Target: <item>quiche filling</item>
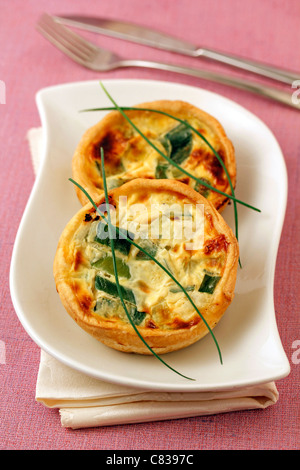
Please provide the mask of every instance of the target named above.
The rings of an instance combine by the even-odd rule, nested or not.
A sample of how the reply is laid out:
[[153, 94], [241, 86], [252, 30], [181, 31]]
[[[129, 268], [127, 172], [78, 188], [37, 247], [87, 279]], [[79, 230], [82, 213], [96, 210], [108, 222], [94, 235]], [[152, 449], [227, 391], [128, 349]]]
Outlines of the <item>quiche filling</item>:
[[[107, 185], [109, 190], [119, 186], [135, 178], [175, 179], [190, 185], [201, 194], [209, 199], [210, 193], [209, 189], [189, 177], [173, 166], [155, 151], [128, 123], [124, 123], [121, 128], [112, 129], [98, 142], [93, 145], [90, 157], [94, 161], [95, 169], [101, 176], [100, 159], [100, 148], [103, 148], [108, 162]], [[228, 186], [225, 172], [213, 152], [202, 139], [182, 123], [179, 124], [170, 118], [164, 118], [163, 127], [159, 118], [154, 119], [146, 113], [141, 126], [141, 119], [136, 120], [140, 129], [154, 144], [176, 163], [199, 179], [214, 186], [218, 185], [226, 190]], [[222, 149], [220, 144], [211, 133], [209, 127], [195, 119], [189, 119], [189, 123], [210, 141], [214, 142], [216, 151], [222, 156]]]
[[[118, 199], [110, 198], [110, 211], [113, 225], [120, 230], [115, 232], [114, 242], [118, 275], [123, 297], [132, 320], [138, 326], [149, 329], [173, 330], [191, 327], [203, 321], [180, 288], [167, 273], [150, 258], [149, 254], [159, 261], [180, 283], [186, 290], [199, 310], [204, 310], [214, 302], [214, 294], [221, 279], [226, 264], [228, 243], [225, 236], [216, 230], [210, 217], [204, 216], [202, 205], [188, 204], [184, 197], [179, 199], [166, 192], [155, 191], [151, 193], [134, 194]], [[115, 277], [107, 223], [91, 208], [86, 213], [72, 240], [72, 251], [74, 260], [69, 278], [72, 278], [72, 285], [84, 314], [104, 319], [110, 322], [129, 322], [119, 297]], [[145, 252], [132, 245], [125, 236], [134, 240]], [[83, 282], [87, 288], [82, 289]], [[104, 204], [103, 213], [107, 209]]]
[[[97, 124], [86, 132], [78, 146], [73, 159], [73, 173], [74, 179], [80, 182], [82, 177], [82, 185], [96, 194], [100, 194], [103, 190], [100, 149], [103, 148], [106, 162], [106, 174], [108, 190], [116, 188], [131, 180], [138, 178], [176, 180], [188, 185], [210, 201], [219, 211], [228, 200], [225, 195], [221, 196], [206, 186], [208, 184], [227, 194], [231, 193], [229, 181], [221, 164], [212, 149], [216, 151], [226, 166], [234, 187], [236, 173], [234, 151], [232, 144], [225, 133], [219, 122], [201, 110], [181, 101], [162, 101], [145, 104], [145, 107], [166, 112], [186, 122], [200, 133], [203, 137], [199, 136], [182, 122], [175, 120], [168, 116], [149, 111], [128, 110], [126, 113], [132, 122], [152, 144], [164, 154], [188, 173], [183, 172], [160, 155], [128, 121], [116, 111], [108, 114]], [[191, 178], [188, 174], [193, 175], [197, 180]]]

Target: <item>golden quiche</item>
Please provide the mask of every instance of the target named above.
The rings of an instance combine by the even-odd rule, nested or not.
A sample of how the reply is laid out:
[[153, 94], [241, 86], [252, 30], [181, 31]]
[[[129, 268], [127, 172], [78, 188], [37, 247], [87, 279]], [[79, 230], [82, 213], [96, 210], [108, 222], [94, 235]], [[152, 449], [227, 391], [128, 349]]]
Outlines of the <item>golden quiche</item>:
[[[127, 110], [126, 114], [134, 124], [151, 142], [174, 162], [200, 181], [196, 181], [171, 164], [140, 135], [122, 115], [118, 110], [110, 112], [94, 126], [88, 129], [82, 137], [73, 156], [72, 165], [73, 178], [84, 187], [94, 199], [103, 193], [103, 184], [101, 172], [100, 149], [103, 148], [106, 161], [106, 172], [108, 189], [112, 189], [136, 178], [159, 179], [174, 179], [187, 184], [205, 197], [221, 212], [228, 202], [227, 197], [207, 188], [205, 182], [227, 194], [231, 194], [230, 186], [225, 172], [213, 151], [203, 139], [183, 123], [165, 115], [151, 111]], [[236, 181], [236, 166], [234, 149], [222, 126], [214, 117], [192, 105], [182, 101], [161, 100], [138, 105], [137, 107], [156, 110], [170, 114], [188, 123], [202, 135], [219, 155], [223, 161], [228, 171], [234, 189]], [[85, 195], [80, 191], [76, 189], [78, 198], [83, 205], [87, 203]]]
[[[189, 186], [180, 182], [168, 180], [136, 179], [108, 192], [112, 226], [119, 228], [114, 233], [115, 254], [119, 281], [124, 301], [132, 321], [148, 345], [159, 355], [191, 345], [209, 332], [204, 321], [169, 273], [182, 285], [211, 328], [215, 327], [233, 299], [238, 260], [238, 247], [237, 240], [219, 212], [202, 196]], [[103, 195], [97, 198], [98, 211], [89, 203], [82, 207], [66, 226], [59, 241], [54, 262], [54, 276], [57, 289], [64, 307], [80, 327], [109, 347], [122, 351], [144, 354], [151, 354], [134, 329], [125, 312], [118, 294], [107, 224], [102, 216], [106, 217], [108, 209]], [[166, 273], [149, 255], [167, 269]], [[134, 241], [135, 247], [128, 239]]]

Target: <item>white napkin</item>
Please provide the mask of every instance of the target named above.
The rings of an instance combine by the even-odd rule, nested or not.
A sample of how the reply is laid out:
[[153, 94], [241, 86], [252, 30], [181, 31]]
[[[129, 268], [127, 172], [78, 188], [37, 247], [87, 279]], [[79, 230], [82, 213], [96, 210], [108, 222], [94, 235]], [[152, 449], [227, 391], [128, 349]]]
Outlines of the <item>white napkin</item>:
[[[278, 392], [274, 382], [259, 385], [245, 388], [226, 391], [196, 392], [179, 393], [175, 392], [160, 392], [137, 389], [109, 383], [90, 377], [68, 367], [42, 350], [41, 355], [36, 387], [36, 401], [43, 403], [46, 407], [59, 409], [62, 426], [75, 429], [82, 428], [182, 418], [252, 409], [263, 409], [276, 403], [278, 399]], [[35, 174], [38, 170], [40, 157], [43, 144], [42, 128], [34, 128], [29, 130], [27, 136], [31, 153], [33, 166]]]
[[278, 398], [278, 392], [274, 383], [270, 383], [246, 388], [220, 392], [187, 392], [183, 393], [171, 392], [161, 392], [142, 390], [105, 382], [85, 375], [64, 365], [43, 351], [41, 351], [41, 358], [36, 389], [36, 400], [51, 408], [59, 408], [62, 427], [81, 428], [162, 420], [230, 412], [239, 410], [265, 408], [275, 403]]

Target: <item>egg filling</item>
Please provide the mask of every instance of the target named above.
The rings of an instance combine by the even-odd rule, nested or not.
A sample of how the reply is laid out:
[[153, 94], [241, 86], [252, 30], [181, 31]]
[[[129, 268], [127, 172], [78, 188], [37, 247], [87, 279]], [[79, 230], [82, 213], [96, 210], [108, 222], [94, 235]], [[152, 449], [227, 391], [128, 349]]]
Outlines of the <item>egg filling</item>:
[[[115, 200], [109, 207], [114, 226], [121, 230], [114, 230], [114, 242], [118, 277], [123, 297], [130, 315], [135, 324], [146, 328], [175, 329], [188, 327], [198, 323], [201, 319], [180, 287], [149, 255], [153, 256], [186, 290], [199, 309], [204, 308], [212, 302], [215, 289], [221, 279], [226, 261], [227, 247], [226, 237], [218, 233], [209, 219], [205, 220], [202, 204], [194, 205], [184, 200], [175, 200], [169, 193], [153, 192], [138, 198], [134, 194], [121, 200]], [[75, 260], [81, 260], [74, 264], [73, 276], [78, 280], [82, 277], [89, 280], [90, 290], [89, 310], [93, 315], [116, 321], [129, 322], [119, 297], [116, 282], [107, 223], [94, 211], [85, 213], [83, 223], [73, 237]], [[131, 244], [126, 238], [133, 240], [142, 250]], [[102, 208], [105, 214], [107, 208]]]

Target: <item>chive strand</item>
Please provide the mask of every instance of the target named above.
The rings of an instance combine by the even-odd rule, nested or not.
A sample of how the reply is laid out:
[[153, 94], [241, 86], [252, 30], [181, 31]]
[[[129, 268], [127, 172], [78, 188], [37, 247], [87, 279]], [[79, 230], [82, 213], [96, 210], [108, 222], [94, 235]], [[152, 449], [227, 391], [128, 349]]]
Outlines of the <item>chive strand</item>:
[[[177, 371], [168, 364], [158, 355], [155, 352], [148, 344], [138, 330], [131, 317], [128, 311], [125, 303], [123, 297], [119, 282], [116, 260], [115, 254], [113, 234], [112, 226], [110, 216], [110, 212], [109, 207], [107, 211], [107, 216], [108, 230], [112, 255], [114, 271], [117, 289], [123, 307], [128, 319], [135, 331], [138, 336], [152, 354], [166, 366], [174, 372], [185, 378], [191, 380], [195, 380], [191, 378], [184, 375]], [[103, 152], [103, 148], [101, 148], [101, 163], [103, 178], [103, 182], [105, 197], [106, 205], [109, 206], [108, 194], [107, 189], [105, 172]]]
[[176, 167], [177, 169], [193, 179], [197, 182], [202, 184], [207, 187], [229, 198], [229, 195], [217, 189], [201, 180], [200, 180], [179, 165], [166, 155], [158, 148], [153, 144], [153, 142], [144, 135], [140, 130], [130, 119], [118, 105], [104, 87], [100, 81], [101, 86], [108, 97], [115, 106], [115, 107], [123, 116], [136, 131], [138, 133], [143, 137], [145, 141], [165, 159], [172, 165]]
[[[148, 139], [137, 127], [124, 112], [123, 109], [129, 110], [131, 109], [144, 110], [142, 108], [124, 107], [120, 107], [114, 100], [105, 88], [101, 81], [100, 83], [102, 88], [107, 96], [114, 105], [114, 108], [102, 108], [88, 109], [83, 111], [91, 111], [104, 110], [117, 109], [130, 124], [147, 142], [153, 148], [164, 158], [172, 165], [176, 167], [177, 169], [204, 186], [222, 195], [258, 212], [261, 210], [247, 203], [236, 198], [232, 195], [228, 194], [197, 178], [179, 165], [167, 156]], [[176, 118], [171, 115], [168, 116], [175, 118], [173, 119], [179, 120], [179, 118]], [[148, 111], [158, 112], [160, 111], [149, 110]], [[199, 133], [200, 137], [202, 135]], [[190, 127], [193, 129], [191, 125]]]
[[[206, 138], [196, 129], [192, 125], [180, 118], [174, 116], [166, 112], [149, 108], [137, 107], [121, 107], [116, 105], [116, 104], [109, 95], [102, 84], [101, 85], [102, 87], [111, 101], [115, 104], [115, 107], [98, 108], [82, 110], [87, 112], [94, 111], [114, 110], [117, 108], [121, 113], [121, 110], [132, 110], [152, 112], [167, 116], [183, 124], [189, 128], [205, 142], [212, 151], [218, 160], [224, 171], [226, 175], [231, 191], [233, 198], [234, 209], [235, 229], [235, 233], [237, 240], [239, 239], [238, 226], [238, 219], [237, 202], [239, 202], [236, 198], [231, 178], [226, 167], [226, 166], [218, 153]], [[162, 155], [159, 149], [152, 143], [147, 139], [145, 135], [134, 126], [131, 120], [123, 113], [123, 115], [127, 120], [140, 134], [146, 141]], [[202, 180], [202, 185], [214, 191], [220, 192], [219, 190]], [[252, 209], [259, 211], [259, 210], [245, 203], [243, 204]], [[240, 257], [239, 259], [239, 264], [241, 268]], [[221, 192], [224, 196], [227, 193]], [[178, 168], [178, 164], [174, 166]], [[184, 169], [183, 171], [189, 175]], [[164, 158], [167, 157], [163, 154]], [[196, 181], [200, 182], [198, 179]]]
[[[149, 108], [137, 107], [130, 107], [118, 106], [118, 108], [124, 111], [127, 110], [142, 111], [153, 112], [159, 114], [164, 115], [173, 119], [183, 124], [190, 129], [195, 133], [207, 144], [214, 154], [218, 160], [224, 171], [228, 180], [232, 194], [235, 200], [234, 190], [231, 179], [225, 164], [218, 153], [206, 138], [196, 129], [188, 122], [182, 119], [163, 111]], [[117, 107], [104, 107], [102, 108], [84, 109], [83, 112], [100, 111], [115, 110]], [[202, 182], [203, 185], [212, 190], [216, 190], [216, 188], [205, 182]], [[227, 193], [220, 193], [225, 195]], [[255, 209], [258, 211], [258, 209], [254, 208]]]
[[[182, 291], [202, 320], [206, 326], [214, 341], [217, 348], [221, 364], [223, 364], [222, 356], [220, 348], [216, 338], [211, 328], [206, 320], [198, 309], [195, 304], [186, 290], [176, 278], [153, 256], [139, 245], [125, 235], [125, 239], [130, 243], [141, 251], [146, 255], [160, 267], [179, 287]], [[99, 210], [99, 209], [91, 197], [85, 189], [78, 183], [71, 178], [68, 179], [79, 188], [86, 196], [98, 213], [100, 212], [101, 217], [107, 222], [106, 217]], [[119, 228], [115, 227], [116, 230], [119, 234]]]
[[[130, 119], [118, 105], [115, 101], [111, 96], [102, 83], [102, 82], [99, 83], [107, 96], [117, 109], [137, 132], [143, 137], [146, 142], [150, 145], [162, 156], [170, 163], [178, 169], [190, 177], [199, 182], [199, 179], [195, 177], [188, 172], [158, 149], [138, 128]], [[224, 170], [229, 182], [232, 194], [234, 205], [235, 227], [235, 233], [238, 241], [238, 217], [236, 201], [235, 194], [230, 176], [224, 163], [218, 154], [212, 146], [208, 143], [207, 139], [204, 138], [205, 141], [213, 151], [219, 162]], [[201, 184], [205, 183], [204, 186], [211, 188], [212, 190], [229, 197], [229, 195], [202, 181]], [[202, 139], [202, 134], [197, 131], [188, 123], [188, 127], [195, 131]], [[187, 125], [186, 122], [180, 119], [179, 121]], [[239, 264], [241, 268], [241, 262], [239, 256]]]

